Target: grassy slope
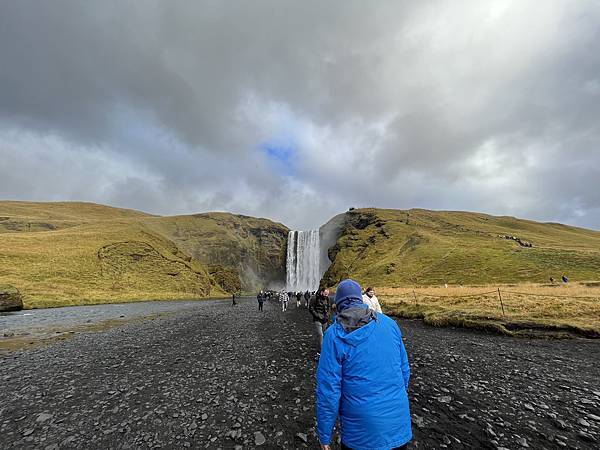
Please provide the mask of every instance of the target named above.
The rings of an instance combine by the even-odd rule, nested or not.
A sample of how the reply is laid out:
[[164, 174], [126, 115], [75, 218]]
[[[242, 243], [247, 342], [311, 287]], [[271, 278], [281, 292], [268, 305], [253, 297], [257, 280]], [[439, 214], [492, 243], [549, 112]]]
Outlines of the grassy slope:
[[80, 202], [33, 202], [11, 201], [0, 201], [0, 232], [47, 231], [66, 228], [83, 224], [101, 221], [112, 221], [118, 219], [131, 219], [149, 217], [154, 216], [138, 211], [111, 207], [92, 203]]
[[[61, 306], [59, 305], [146, 299], [193, 298], [224, 294], [215, 283], [204, 266], [179, 250], [173, 243], [150, 230], [141, 220], [153, 217], [141, 212], [85, 203], [46, 203], [0, 202], [0, 217], [5, 218], [0, 224], [0, 283], [16, 286], [22, 292], [26, 307]], [[2, 227], [2, 223], [11, 223], [9, 227]]]
[[[422, 210], [399, 211], [395, 210], [364, 209], [348, 214], [346, 228], [331, 251], [334, 261], [325, 276], [325, 283], [332, 286], [344, 278], [352, 277], [364, 284], [376, 286], [386, 312], [405, 317], [420, 317], [432, 325], [449, 325], [481, 328], [516, 335], [539, 335], [568, 336], [576, 334], [600, 338], [600, 293], [595, 283], [543, 286], [551, 276], [558, 280], [564, 272], [573, 280], [600, 280], [600, 232], [557, 224], [546, 224], [506, 217], [495, 217], [483, 214], [460, 212], [437, 212]], [[498, 236], [511, 235], [533, 243], [533, 248], [523, 247], [513, 240], [504, 239]], [[464, 288], [427, 288], [445, 284], [479, 286]], [[503, 315], [497, 291], [498, 286], [502, 290], [505, 310]]]
[[212, 213], [189, 216], [159, 217], [135, 211], [88, 203], [68, 202], [54, 203], [0, 202], [0, 284], [15, 286], [23, 293], [26, 306], [35, 307], [145, 299], [191, 298], [225, 295], [226, 291], [251, 290], [285, 278], [285, 251], [288, 228], [268, 220], [223, 213]]
[[283, 225], [266, 219], [243, 216], [226, 213], [207, 213], [194, 215], [156, 218], [147, 219], [143, 221], [155, 232], [174, 242], [184, 251], [208, 266], [215, 278], [245, 291], [251, 291], [265, 288], [272, 284], [276, 284], [285, 279], [285, 255], [288, 229]]
[[[545, 282], [552, 276], [558, 279], [564, 272], [573, 280], [598, 279], [600, 274], [600, 232], [556, 224], [547, 224], [507, 217], [496, 217], [483, 214], [460, 212], [437, 212], [422, 210], [406, 210], [362, 209], [349, 213], [349, 224], [332, 251], [335, 260], [325, 276], [327, 284], [333, 285], [346, 276], [354, 277], [366, 284], [389, 286], [452, 284], [482, 284], [527, 282]], [[533, 243], [533, 248], [526, 248], [511, 240], [502, 239], [497, 235], [513, 235]]]

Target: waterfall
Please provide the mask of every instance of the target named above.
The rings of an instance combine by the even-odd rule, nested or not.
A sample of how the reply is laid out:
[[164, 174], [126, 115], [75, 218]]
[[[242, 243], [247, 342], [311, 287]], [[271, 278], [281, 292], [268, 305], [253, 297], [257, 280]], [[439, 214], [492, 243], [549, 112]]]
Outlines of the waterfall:
[[312, 230], [310, 231], [290, 231], [288, 235], [288, 240], [286, 264], [286, 291], [313, 291], [318, 289], [320, 280], [320, 255], [319, 230]]

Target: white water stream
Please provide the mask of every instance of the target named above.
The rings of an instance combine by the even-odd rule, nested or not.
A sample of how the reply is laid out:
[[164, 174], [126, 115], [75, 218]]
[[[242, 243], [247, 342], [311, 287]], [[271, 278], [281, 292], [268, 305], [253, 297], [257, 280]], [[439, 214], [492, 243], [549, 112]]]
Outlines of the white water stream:
[[318, 230], [312, 230], [310, 231], [290, 231], [288, 235], [288, 241], [286, 265], [286, 290], [295, 292], [308, 290], [313, 291], [318, 290], [320, 279], [320, 239]]

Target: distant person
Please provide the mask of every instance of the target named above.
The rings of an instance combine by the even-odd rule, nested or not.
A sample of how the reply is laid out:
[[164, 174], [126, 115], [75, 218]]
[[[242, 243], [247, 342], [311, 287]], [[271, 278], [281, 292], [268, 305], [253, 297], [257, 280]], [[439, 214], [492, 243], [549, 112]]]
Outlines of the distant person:
[[352, 280], [344, 280], [339, 284], [335, 298], [337, 318], [325, 335], [317, 372], [316, 404], [317, 422], [317, 434], [323, 450], [329, 450], [334, 426], [338, 417], [340, 421], [342, 449], [405, 449], [412, 438], [411, 421], [407, 392], [410, 375], [410, 368], [401, 333], [395, 321], [383, 314], [377, 314], [363, 303], [360, 285]]
[[289, 296], [287, 292], [282, 291], [281, 293], [281, 297], [282, 311], [284, 312], [286, 311], [288, 306]]
[[257, 296], [258, 308], [259, 311], [263, 311], [263, 305], [265, 298], [263, 291], [260, 291]]
[[312, 315], [316, 333], [316, 337], [318, 344], [318, 353], [320, 353], [323, 340], [323, 335], [326, 330], [329, 319], [330, 307], [329, 290], [325, 288], [321, 288], [316, 294], [309, 307], [309, 311]]
[[308, 309], [309, 306], [309, 303], [311, 296], [310, 292], [308, 290], [304, 293], [305, 305]]
[[555, 283], [555, 279], [553, 277], [549, 277], [551, 278], [549, 279], [551, 284], [554, 284]]
[[234, 292], [232, 295], [232, 306], [235, 306], [237, 304], [236, 301], [236, 295]]
[[562, 275], [562, 280], [564, 284], [565, 282], [565, 284], [569, 282], [569, 280], [567, 276], [566, 275]]
[[296, 292], [295, 297], [296, 295], [296, 307], [299, 308], [301, 307], [301, 303], [302, 297], [303, 297], [302, 292]]
[[381, 307], [379, 303], [378, 299], [375, 295], [374, 289], [372, 287], [368, 287], [362, 297], [364, 303], [371, 309], [379, 313], [382, 313]]

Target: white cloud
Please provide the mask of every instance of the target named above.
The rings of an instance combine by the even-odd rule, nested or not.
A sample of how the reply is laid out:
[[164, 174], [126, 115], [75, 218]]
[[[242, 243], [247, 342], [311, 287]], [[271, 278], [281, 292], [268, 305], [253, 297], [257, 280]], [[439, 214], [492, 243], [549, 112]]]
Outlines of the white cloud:
[[600, 228], [600, 200], [597, 193], [600, 104], [597, 100], [600, 57], [594, 50], [600, 37], [600, 5], [594, 1], [469, 1], [377, 2], [366, 9], [363, 2], [255, 2], [239, 3], [139, 2], [51, 3], [25, 1], [0, 3], [0, 157], [0, 197], [43, 200], [72, 199], [98, 201], [165, 214], [220, 210], [270, 217], [297, 228], [315, 227], [349, 206], [413, 207], [474, 210], [573, 223]]

